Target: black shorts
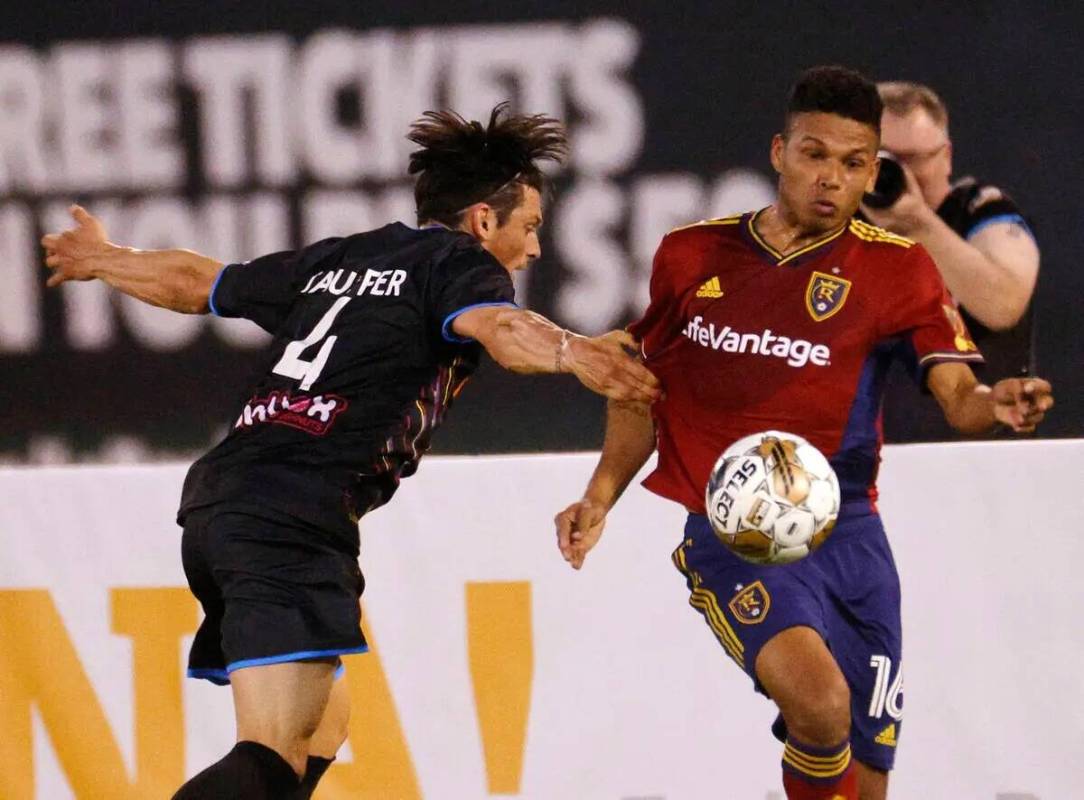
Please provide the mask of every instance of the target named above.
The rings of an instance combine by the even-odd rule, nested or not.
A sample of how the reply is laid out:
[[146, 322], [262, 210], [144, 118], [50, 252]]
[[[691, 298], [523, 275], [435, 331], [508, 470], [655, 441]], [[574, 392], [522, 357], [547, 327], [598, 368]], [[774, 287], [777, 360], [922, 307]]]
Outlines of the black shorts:
[[203, 607], [205, 618], [196, 633], [189, 657], [188, 676], [223, 684], [229, 683], [229, 673], [245, 667], [334, 657], [368, 650], [360, 625], [360, 597], [365, 584], [356, 557], [334, 546], [333, 538], [302, 523], [293, 524], [213, 507], [187, 515], [182, 540], [182, 559], [189, 586]]

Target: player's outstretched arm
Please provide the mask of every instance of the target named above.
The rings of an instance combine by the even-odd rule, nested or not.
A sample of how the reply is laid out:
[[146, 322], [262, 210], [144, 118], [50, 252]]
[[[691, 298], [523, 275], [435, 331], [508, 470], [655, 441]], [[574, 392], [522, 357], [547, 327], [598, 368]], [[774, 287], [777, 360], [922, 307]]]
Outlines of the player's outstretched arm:
[[1026, 310], [1034, 291], [1040, 263], [1040, 250], [1025, 225], [1017, 221], [994, 222], [969, 238], [962, 237], [951, 228], [926, 204], [913, 172], [904, 164], [907, 189], [889, 209], [875, 209], [862, 205], [862, 211], [873, 223], [919, 241], [929, 252], [952, 296], [979, 321], [993, 330], [1006, 330], [1016, 325]]
[[70, 209], [76, 225], [72, 230], [44, 235], [41, 242], [46, 254], [45, 264], [54, 271], [46, 283], [50, 288], [71, 280], [82, 281], [98, 279], [131, 296], [153, 305], [184, 313], [205, 313], [208, 309], [208, 298], [215, 279], [222, 267], [222, 263], [189, 250], [167, 250], [149, 251], [119, 246], [109, 242], [103, 225], [98, 219], [77, 204]]
[[964, 433], [981, 433], [991, 428], [996, 423], [1004, 424], [1016, 432], [1032, 432], [1054, 404], [1050, 383], [1040, 378], [1031, 377], [1002, 379], [991, 387], [980, 383], [967, 365], [959, 363], [940, 363], [931, 368], [928, 377], [928, 386], [939, 402], [949, 423], [956, 429]]
[[577, 570], [581, 568], [588, 553], [600, 539], [605, 525], [606, 516], [655, 448], [655, 431], [650, 409], [646, 404], [612, 401], [608, 404], [606, 432], [602, 454], [582, 499], [560, 512], [555, 519], [559, 549], [563, 557]]
[[452, 330], [459, 336], [477, 340], [502, 367], [518, 373], [544, 373], [567, 372], [574, 374], [588, 389], [616, 400], [650, 403], [659, 397], [658, 380], [625, 349], [635, 347], [635, 342], [629, 334], [617, 331], [598, 337], [585, 337], [567, 331], [537, 313], [508, 306], [472, 309], [456, 317], [452, 323]]

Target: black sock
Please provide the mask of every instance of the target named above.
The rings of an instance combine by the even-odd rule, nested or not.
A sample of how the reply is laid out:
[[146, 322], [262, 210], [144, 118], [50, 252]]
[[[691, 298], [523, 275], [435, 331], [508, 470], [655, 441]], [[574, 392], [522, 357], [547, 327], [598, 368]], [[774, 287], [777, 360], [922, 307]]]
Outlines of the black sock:
[[297, 793], [298, 800], [308, 800], [312, 795], [318, 783], [329, 767], [335, 758], [329, 759], [323, 758], [316, 756], [309, 756], [307, 760], [306, 771]]
[[172, 800], [222, 800], [226, 798], [243, 798], [247, 800], [293, 800], [299, 784], [297, 775], [288, 762], [272, 749], [253, 741], [241, 741], [224, 758], [199, 773], [181, 787], [174, 796]]

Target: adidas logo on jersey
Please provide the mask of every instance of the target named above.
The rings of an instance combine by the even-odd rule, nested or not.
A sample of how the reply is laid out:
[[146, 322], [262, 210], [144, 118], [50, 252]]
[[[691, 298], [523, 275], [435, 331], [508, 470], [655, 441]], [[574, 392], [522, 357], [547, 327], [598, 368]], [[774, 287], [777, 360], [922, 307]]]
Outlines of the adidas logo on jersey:
[[895, 723], [891, 723], [875, 737], [875, 743], [892, 747], [897, 747], [896, 730]]
[[794, 339], [773, 333], [769, 328], [759, 333], [744, 333], [732, 330], [728, 325], [718, 330], [713, 322], [704, 327], [702, 316], [695, 316], [682, 331], [684, 335], [698, 345], [723, 352], [759, 355], [784, 359], [789, 366], [799, 368], [811, 363], [816, 366], [830, 366], [831, 351], [827, 345], [814, 343], [803, 339]]
[[707, 281], [699, 287], [695, 296], [698, 298], [704, 298], [717, 299], [723, 296], [724, 292], [722, 291], [718, 277], [716, 276]]

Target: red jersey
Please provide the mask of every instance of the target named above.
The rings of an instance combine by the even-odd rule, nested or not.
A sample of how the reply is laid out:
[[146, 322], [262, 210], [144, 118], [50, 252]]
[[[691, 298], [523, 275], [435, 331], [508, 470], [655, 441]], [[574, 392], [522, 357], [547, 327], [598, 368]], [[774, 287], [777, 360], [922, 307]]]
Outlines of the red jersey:
[[886, 371], [894, 358], [903, 358], [922, 382], [930, 365], [946, 361], [982, 362], [929, 254], [917, 243], [857, 220], [784, 257], [759, 237], [754, 226], [759, 212], [698, 223], [670, 232], [663, 240], [654, 258], [648, 311], [629, 329], [641, 342], [647, 365], [661, 381], [666, 397], [653, 405], [659, 464], [643, 485], [697, 513], [704, 513], [704, 491], [712, 466], [726, 447], [743, 436], [772, 428], [792, 432], [807, 438], [829, 458], [839, 478], [843, 500], [876, 496], [875, 482], [881, 442], [881, 398]]

